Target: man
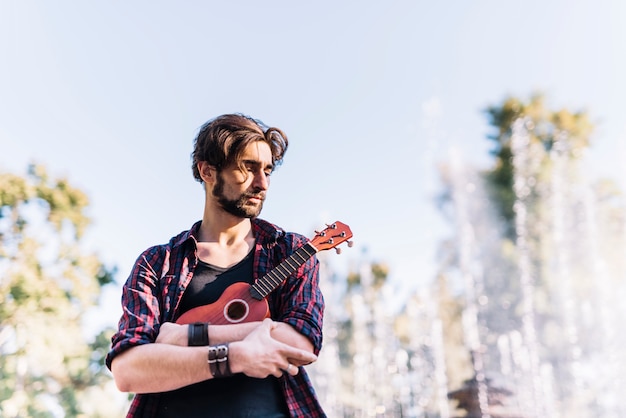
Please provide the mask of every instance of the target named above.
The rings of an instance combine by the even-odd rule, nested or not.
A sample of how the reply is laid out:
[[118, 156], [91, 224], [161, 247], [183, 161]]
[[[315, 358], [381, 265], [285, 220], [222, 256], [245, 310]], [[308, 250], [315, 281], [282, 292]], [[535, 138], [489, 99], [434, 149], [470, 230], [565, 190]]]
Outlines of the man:
[[123, 289], [122, 297], [123, 313], [106, 360], [120, 391], [136, 393], [128, 417], [325, 417], [303, 366], [316, 360], [322, 341], [323, 298], [318, 286], [319, 263], [315, 257], [310, 258], [268, 296], [270, 319], [221, 325], [201, 323], [188, 325], [175, 322], [183, 313], [199, 306], [214, 303], [232, 283], [244, 281], [253, 283], [307, 242], [306, 237], [291, 233], [258, 218], [269, 186], [270, 175], [281, 162], [288, 145], [287, 137], [278, 128], [270, 128], [247, 116], [235, 114], [219, 116], [202, 127], [194, 143], [192, 170], [195, 178], [204, 185], [205, 202], [202, 220], [170, 240], [168, 244], [153, 246], [139, 256]]

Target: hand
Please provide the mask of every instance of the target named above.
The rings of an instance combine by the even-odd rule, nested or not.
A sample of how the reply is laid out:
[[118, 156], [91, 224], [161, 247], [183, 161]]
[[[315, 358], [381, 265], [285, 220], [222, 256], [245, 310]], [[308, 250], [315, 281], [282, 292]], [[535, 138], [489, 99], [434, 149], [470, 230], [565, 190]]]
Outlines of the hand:
[[293, 347], [273, 339], [270, 334], [278, 326], [270, 319], [265, 319], [259, 326], [240, 342], [234, 342], [230, 344], [229, 354], [230, 368], [235, 373], [242, 372], [250, 377], [263, 378], [272, 375], [279, 377], [286, 373], [293, 376], [298, 373], [298, 364], [308, 364], [318, 359], [315, 355], [308, 351]]
[[183, 346], [188, 346], [188, 325], [182, 325], [174, 323], [169, 322], [165, 322], [161, 324], [159, 333], [155, 342], [158, 343]]

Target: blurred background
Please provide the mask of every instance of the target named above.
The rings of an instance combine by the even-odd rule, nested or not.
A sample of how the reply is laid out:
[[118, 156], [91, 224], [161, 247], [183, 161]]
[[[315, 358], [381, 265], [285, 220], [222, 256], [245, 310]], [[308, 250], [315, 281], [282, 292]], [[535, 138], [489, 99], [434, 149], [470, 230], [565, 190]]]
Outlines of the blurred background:
[[434, 2], [416, 1], [360, 2], [172, 2], [151, 1], [91, 3], [0, 0], [0, 417], [123, 417], [129, 396], [118, 393], [102, 361], [120, 314], [120, 288], [139, 252], [190, 227], [202, 214], [203, 190], [191, 175], [190, 152], [200, 125], [221, 113], [242, 112], [285, 131], [291, 143], [283, 165], [275, 172], [262, 218], [308, 236], [337, 219], [351, 226], [355, 247], [321, 253], [323, 286], [327, 302], [324, 348], [319, 361], [308, 369], [330, 417], [558, 417], [624, 417], [623, 393], [626, 362], [623, 352], [626, 236], [623, 191], [626, 186], [626, 123], [622, 115], [626, 67], [626, 4], [619, 1]]

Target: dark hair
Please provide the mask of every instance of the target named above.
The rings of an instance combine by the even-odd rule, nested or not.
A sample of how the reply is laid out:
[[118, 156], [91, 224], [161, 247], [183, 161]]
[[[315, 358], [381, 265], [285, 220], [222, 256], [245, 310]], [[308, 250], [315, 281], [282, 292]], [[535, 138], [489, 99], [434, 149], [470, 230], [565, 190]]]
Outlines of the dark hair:
[[241, 114], [226, 114], [215, 118], [209, 121], [202, 126], [194, 142], [194, 149], [191, 155], [193, 175], [196, 180], [202, 182], [197, 165], [199, 161], [205, 161], [219, 171], [230, 163], [235, 163], [241, 166], [241, 156], [247, 145], [256, 141], [263, 141], [269, 145], [272, 155], [272, 162], [274, 167], [280, 165], [288, 146], [288, 140], [286, 136], [280, 129], [267, 126], [260, 121]]

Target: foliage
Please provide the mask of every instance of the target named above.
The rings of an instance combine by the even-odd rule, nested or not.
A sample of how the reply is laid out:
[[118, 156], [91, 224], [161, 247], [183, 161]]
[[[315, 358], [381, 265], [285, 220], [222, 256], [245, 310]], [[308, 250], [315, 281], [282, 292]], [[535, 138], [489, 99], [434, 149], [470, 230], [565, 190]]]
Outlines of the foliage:
[[[536, 94], [527, 101], [514, 97], [506, 98], [501, 104], [489, 107], [485, 111], [490, 125], [494, 128], [494, 132], [487, 137], [495, 143], [491, 153], [495, 156], [494, 168], [484, 173], [492, 187], [493, 199], [505, 220], [512, 225], [514, 217], [513, 205], [515, 200], [515, 195], [513, 187], [513, 173], [511, 141], [515, 121], [522, 117], [527, 118], [526, 128], [529, 134], [530, 146], [535, 146], [543, 152], [542, 161], [545, 169], [548, 154], [559, 140], [565, 138], [567, 143], [566, 152], [570, 158], [577, 158], [581, 156], [583, 150], [590, 145], [589, 138], [593, 131], [593, 126], [587, 113], [583, 111], [573, 112], [566, 109], [562, 109], [555, 111], [548, 108], [544, 96], [540, 94]], [[550, 174], [544, 171], [546, 177]], [[514, 233], [511, 227], [509, 233]]]
[[[500, 104], [486, 108], [486, 114], [494, 132], [488, 139], [494, 142], [495, 165], [490, 169], [481, 173], [490, 189], [489, 202], [498, 209], [503, 221], [504, 231], [497, 263], [499, 267], [510, 265], [509, 274], [518, 275], [519, 258], [522, 251], [527, 254], [529, 274], [533, 274], [534, 288], [535, 313], [539, 322], [549, 321], [552, 309], [549, 295], [555, 262], [565, 246], [554, 247], [554, 231], [559, 222], [571, 232], [579, 227], [574, 215], [564, 213], [579, 210], [574, 196], [581, 183], [579, 176], [581, 159], [590, 146], [594, 127], [587, 112], [564, 109], [553, 110], [548, 107], [544, 96], [536, 94], [526, 101], [513, 97], [508, 97]], [[510, 324], [522, 313], [521, 303], [522, 289], [513, 285], [514, 281], [506, 287], [501, 286], [501, 276], [493, 266], [485, 277], [486, 290], [501, 297], [503, 303], [509, 304]], [[527, 141], [515, 154], [512, 141], [515, 123], [523, 120], [523, 129]], [[523, 208], [524, 250], [519, 248], [516, 204]], [[525, 162], [519, 162], [519, 166], [515, 167], [516, 154], [526, 154]], [[524, 184], [516, 184], [516, 169], [519, 182]]]
[[[366, 286], [372, 285], [377, 289], [384, 285], [386, 282], [389, 271], [389, 269], [387, 265], [383, 263], [377, 263], [375, 262], [368, 266], [368, 270], [364, 273], [360, 271], [358, 272], [352, 271], [348, 273], [347, 281], [349, 289], [353, 289], [355, 287], [359, 288], [365, 285]], [[368, 283], [363, 284], [364, 278], [364, 275]]]
[[75, 188], [65, 179], [51, 179], [43, 166], [31, 166], [25, 176], [3, 173], [0, 177], [0, 416], [53, 416], [62, 411], [65, 416], [79, 416], [81, 412], [80, 395], [87, 388], [102, 382], [103, 374], [101, 359], [93, 355], [94, 349], [103, 346], [102, 335], [91, 345], [87, 343], [81, 319], [85, 312], [97, 303], [101, 287], [111, 282], [113, 273], [104, 266], [94, 254], [87, 253], [81, 246], [81, 240], [90, 222], [84, 212], [88, 205], [88, 196], [82, 191]]

